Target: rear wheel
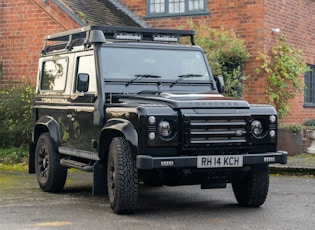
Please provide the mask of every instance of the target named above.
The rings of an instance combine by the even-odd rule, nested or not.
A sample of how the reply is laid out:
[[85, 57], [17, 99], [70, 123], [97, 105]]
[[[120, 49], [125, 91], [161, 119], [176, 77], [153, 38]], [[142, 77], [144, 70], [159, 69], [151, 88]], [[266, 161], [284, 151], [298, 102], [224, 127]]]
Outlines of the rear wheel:
[[241, 182], [232, 184], [234, 194], [238, 202], [241, 206], [252, 207], [257, 207], [261, 205], [265, 202], [268, 193], [269, 185], [269, 169], [268, 165], [256, 165], [258, 166], [253, 166], [251, 170], [247, 175]]
[[60, 156], [53, 140], [48, 133], [44, 133], [40, 135], [40, 136], [37, 142], [35, 153], [35, 170], [40, 188], [44, 191], [49, 192], [58, 192], [62, 190], [65, 184], [67, 176], [67, 168], [60, 165]]
[[136, 160], [130, 149], [129, 145], [127, 141], [124, 137], [114, 137], [111, 143], [109, 148], [108, 161], [107, 173], [108, 179], [108, 192], [109, 202], [111, 207], [115, 213], [120, 214], [126, 214], [133, 213], [136, 208], [138, 197], [138, 171], [136, 167]]

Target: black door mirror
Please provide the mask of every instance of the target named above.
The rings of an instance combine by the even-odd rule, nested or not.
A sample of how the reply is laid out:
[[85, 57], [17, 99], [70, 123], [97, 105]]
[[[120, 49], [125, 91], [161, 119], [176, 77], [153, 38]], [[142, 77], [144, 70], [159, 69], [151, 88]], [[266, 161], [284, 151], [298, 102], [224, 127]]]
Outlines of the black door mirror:
[[224, 77], [221, 75], [217, 75], [219, 76], [215, 76], [216, 85], [219, 92], [220, 93], [224, 93], [224, 85], [225, 87], [224, 81]]
[[89, 75], [85, 73], [82, 73], [78, 74], [77, 84], [76, 87], [76, 91], [79, 92], [87, 92], [89, 87]]

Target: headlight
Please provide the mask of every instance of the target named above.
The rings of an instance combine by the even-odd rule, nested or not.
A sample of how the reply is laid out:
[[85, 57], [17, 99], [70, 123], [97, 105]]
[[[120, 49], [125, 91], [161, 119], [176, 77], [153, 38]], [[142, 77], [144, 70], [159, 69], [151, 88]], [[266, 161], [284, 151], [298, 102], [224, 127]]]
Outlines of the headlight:
[[173, 130], [171, 124], [167, 121], [163, 120], [165, 121], [161, 121], [158, 126], [158, 131], [161, 137], [164, 138], [168, 138], [173, 134]]
[[251, 125], [252, 133], [256, 138], [260, 138], [262, 137], [264, 133], [263, 133], [264, 131], [262, 123], [258, 120], [253, 120], [255, 121], [252, 121]]
[[147, 142], [148, 146], [154, 147], [155, 146], [178, 146], [178, 141], [177, 137], [178, 131], [178, 120], [176, 116], [162, 116], [150, 115], [146, 118], [147, 130]]

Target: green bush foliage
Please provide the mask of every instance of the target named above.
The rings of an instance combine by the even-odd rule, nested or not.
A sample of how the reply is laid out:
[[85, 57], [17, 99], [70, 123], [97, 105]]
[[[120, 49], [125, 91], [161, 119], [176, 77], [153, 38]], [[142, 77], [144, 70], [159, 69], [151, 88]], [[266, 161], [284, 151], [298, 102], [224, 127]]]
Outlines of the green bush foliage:
[[0, 147], [5, 147], [12, 146], [19, 147], [26, 144], [30, 143], [31, 138], [32, 120], [32, 111], [33, 103], [35, 99], [35, 87], [31, 84], [17, 83], [10, 86], [0, 88], [0, 128]]
[[4, 165], [23, 163], [24, 165], [27, 161], [28, 155], [28, 151], [27, 147], [23, 146], [24, 147], [14, 147], [0, 148], [0, 164], [6, 164]]
[[196, 31], [195, 42], [198, 46], [202, 47], [205, 52], [213, 74], [214, 76], [223, 75], [225, 83], [225, 93], [230, 96], [235, 97], [240, 97], [242, 88], [242, 80], [246, 80], [246, 76], [242, 76], [242, 68], [245, 62], [249, 59], [250, 55], [247, 51], [243, 40], [239, 39], [236, 34], [225, 30], [211, 28], [207, 25], [205, 21], [200, 21], [198, 25], [191, 20], [187, 22], [189, 29]]
[[277, 38], [277, 44], [271, 48], [271, 49], [267, 54], [261, 53], [257, 59], [263, 62], [260, 67], [255, 70], [258, 74], [262, 69], [268, 76], [268, 85], [267, 92], [269, 96], [269, 102], [275, 106], [278, 112], [279, 117], [281, 118], [287, 115], [290, 109], [290, 100], [294, 98], [296, 95], [304, 90], [305, 86], [303, 79], [300, 78], [300, 75], [303, 74], [309, 70], [304, 60], [303, 54], [302, 50], [297, 49], [287, 42], [286, 38], [283, 34]]
[[290, 130], [291, 132], [296, 134], [301, 132], [303, 128], [303, 126], [299, 124], [289, 124], [287, 125], [283, 125], [278, 128], [280, 128]]

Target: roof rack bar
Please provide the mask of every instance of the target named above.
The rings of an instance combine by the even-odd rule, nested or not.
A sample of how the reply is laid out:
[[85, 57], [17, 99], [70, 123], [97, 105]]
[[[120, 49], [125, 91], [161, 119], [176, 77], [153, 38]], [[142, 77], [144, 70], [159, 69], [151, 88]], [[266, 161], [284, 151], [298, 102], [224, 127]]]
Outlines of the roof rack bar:
[[67, 49], [65, 50], [71, 50], [71, 49], [72, 35], [69, 35], [69, 38], [65, 48]]
[[89, 47], [90, 43], [89, 44], [90, 31], [86, 31], [86, 34], [85, 39], [83, 44], [85, 48], [86, 46], [86, 48]]
[[[160, 29], [151, 28], [133, 27], [109, 26], [103, 26], [92, 25], [76, 29], [67, 31], [53, 34], [43, 37], [45, 41], [64, 41], [70, 43], [72, 42], [69, 40], [73, 40], [81, 38], [84, 39], [84, 45], [87, 44], [92, 43], [90, 36], [90, 31], [99, 30], [103, 32], [106, 39], [117, 39], [117, 34], [121, 35], [126, 33], [126, 38], [131, 38], [134, 40], [140, 40], [153, 41], [153, 37], [156, 36], [164, 37], [164, 40], [162, 38], [158, 41], [164, 41], [170, 42], [171, 41], [175, 42], [179, 41], [174, 38], [177, 37], [190, 37], [190, 41], [192, 45], [195, 45], [194, 39], [195, 31], [191, 30]], [[120, 40], [123, 36], [119, 36]], [[167, 40], [167, 36], [169, 36], [169, 40]], [[140, 36], [135, 36], [135, 34], [138, 35]], [[159, 40], [154, 40], [155, 41]]]

